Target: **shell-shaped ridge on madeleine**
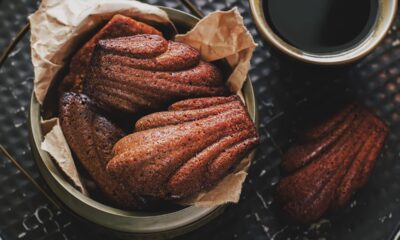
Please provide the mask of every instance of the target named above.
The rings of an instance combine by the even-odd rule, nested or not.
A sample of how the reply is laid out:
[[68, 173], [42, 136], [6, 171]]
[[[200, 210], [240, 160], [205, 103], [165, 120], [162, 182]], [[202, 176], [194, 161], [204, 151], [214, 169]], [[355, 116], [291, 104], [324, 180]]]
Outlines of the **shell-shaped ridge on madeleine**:
[[130, 113], [135, 113], [142, 110], [156, 110], [175, 101], [193, 97], [202, 97], [226, 95], [228, 91], [220, 70], [212, 64], [202, 60], [198, 51], [187, 44], [166, 40], [160, 35], [142, 34], [133, 36], [102, 40], [99, 41], [94, 51], [92, 60], [84, 84], [84, 92], [99, 104], [101, 108], [110, 111], [115, 110]]
[[292, 147], [284, 156], [282, 162], [282, 170], [288, 174], [282, 178], [277, 187], [277, 194], [286, 213], [294, 220], [301, 223], [309, 223], [318, 219], [327, 211], [341, 207], [347, 204], [354, 192], [367, 182], [388, 133], [388, 128], [385, 123], [369, 110], [357, 103], [352, 103], [325, 122], [318, 126], [306, 132], [302, 142]]
[[188, 197], [214, 185], [224, 177], [233, 171], [239, 162], [257, 146], [258, 137], [255, 127], [239, 97], [235, 96], [229, 97], [215, 97], [184, 100], [172, 105], [169, 111], [159, 112], [148, 115], [137, 121], [134, 133], [125, 137], [116, 143], [113, 150], [114, 156], [107, 166], [107, 170], [111, 175], [119, 177], [130, 190], [142, 195], [158, 197], [164, 199], [180, 199]]
[[73, 92], [82, 93], [83, 89], [83, 81], [92, 57], [93, 51], [96, 45], [99, 40], [116, 38], [120, 37], [129, 36], [140, 34], [146, 34], [161, 35], [163, 34], [151, 26], [128, 17], [116, 13], [108, 23], [87, 42], [84, 45], [73, 57], [70, 64], [70, 71], [59, 86], [59, 92]]

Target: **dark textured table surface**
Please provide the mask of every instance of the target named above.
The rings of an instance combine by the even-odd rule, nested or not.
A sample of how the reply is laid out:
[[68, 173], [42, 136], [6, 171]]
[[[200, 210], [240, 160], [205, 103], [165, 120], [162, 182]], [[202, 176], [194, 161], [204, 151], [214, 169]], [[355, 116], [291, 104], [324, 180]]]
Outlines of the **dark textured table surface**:
[[[180, 239], [324, 239], [389, 239], [400, 220], [400, 50], [400, 32], [397, 28], [400, 24], [398, 18], [389, 35], [384, 41], [372, 54], [356, 65], [347, 68], [329, 69], [319, 69], [294, 63], [282, 57], [261, 40], [252, 21], [247, 1], [229, 0], [195, 0], [196, 5], [206, 13], [219, 9], [227, 9], [237, 6], [242, 14], [245, 22], [259, 45], [254, 55], [250, 76], [255, 89], [260, 117], [261, 146], [250, 170], [239, 204], [230, 206], [223, 214], [205, 227], [181, 237]], [[279, 163], [281, 154], [292, 141], [293, 135], [309, 117], [314, 117], [324, 110], [332, 108], [346, 99], [357, 99], [373, 109], [389, 124], [391, 132], [375, 170], [367, 186], [358, 193], [347, 207], [334, 214], [329, 215], [318, 223], [307, 226], [298, 226], [289, 224], [280, 217], [278, 204], [274, 200], [273, 188], [279, 179]], [[43, 197], [26, 177], [10, 162], [4, 156], [0, 156], [0, 240], [31, 239], [102, 239], [94, 229], [89, 229], [67, 213], [57, 210]], [[27, 114], [32, 87], [33, 77], [32, 67], [30, 62], [29, 35], [28, 33], [16, 47], [0, 71], [0, 141], [33, 177], [44, 186], [31, 155], [28, 139]], [[27, 21], [26, 17], [36, 9], [38, 4], [37, 0], [0, 0], [0, 53], [16, 33]], [[149, 3], [164, 5], [178, 9], [189, 11], [177, 0], [148, 0]]]

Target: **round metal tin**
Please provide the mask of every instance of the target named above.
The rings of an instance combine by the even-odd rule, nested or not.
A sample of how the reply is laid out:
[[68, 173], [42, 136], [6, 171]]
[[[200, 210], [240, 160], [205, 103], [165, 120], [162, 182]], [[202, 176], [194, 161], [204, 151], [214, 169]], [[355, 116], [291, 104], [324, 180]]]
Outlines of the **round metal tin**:
[[[100, 227], [114, 236], [118, 236], [127, 239], [167, 239], [193, 230], [205, 224], [223, 212], [225, 205], [213, 207], [203, 208], [191, 206], [175, 211], [154, 213], [127, 211], [122, 210], [111, 207], [98, 202], [84, 195], [73, 187], [54, 163], [49, 154], [40, 148], [43, 137], [40, 124], [41, 114], [41, 107], [32, 93], [30, 108], [30, 141], [36, 162], [41, 174], [51, 190], [66, 209], [86, 221]], [[175, 24], [192, 28], [200, 19], [184, 12], [169, 8], [161, 7]], [[255, 98], [251, 81], [247, 79], [242, 89], [248, 111], [254, 122], [258, 121], [257, 116]]]

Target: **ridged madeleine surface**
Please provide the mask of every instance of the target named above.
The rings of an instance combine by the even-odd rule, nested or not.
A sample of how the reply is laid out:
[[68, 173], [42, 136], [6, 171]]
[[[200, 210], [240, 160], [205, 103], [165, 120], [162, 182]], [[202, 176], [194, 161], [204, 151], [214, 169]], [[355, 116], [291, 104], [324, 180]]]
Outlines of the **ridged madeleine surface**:
[[255, 128], [243, 104], [237, 96], [225, 97], [203, 98], [185, 100], [172, 105], [169, 111], [151, 114], [140, 119], [136, 124], [136, 132], [118, 141], [114, 147], [114, 156], [107, 166], [107, 170], [110, 174], [124, 183], [133, 192], [146, 196], [151, 196], [164, 199], [179, 199], [191, 196], [206, 188], [214, 185], [233, 170], [236, 166], [258, 143], [258, 136]]
[[107, 198], [111, 200], [115, 205], [124, 208], [139, 209], [145, 206], [145, 200], [127, 190], [121, 183], [112, 179], [106, 171], [106, 165], [112, 157], [112, 148], [115, 143], [124, 136], [124, 133], [116, 126], [104, 117], [100, 115], [89, 98], [82, 94], [70, 93], [64, 93], [60, 100], [60, 119], [63, 132], [69, 146], [80, 162]]
[[223, 95], [227, 92], [221, 73], [214, 65], [201, 60], [199, 52], [186, 44], [166, 40], [161, 36], [145, 34], [98, 41], [84, 86], [84, 92], [88, 95], [104, 109], [111, 111], [115, 110], [130, 113], [135, 113], [142, 110], [147, 111], [157, 110], [175, 101], [188, 98]]
[[349, 200], [355, 191], [365, 184], [371, 172], [388, 133], [388, 129], [384, 122], [364, 107], [358, 104], [350, 104], [326, 122], [306, 132], [302, 143], [293, 146], [285, 155], [282, 162], [282, 170], [288, 174], [281, 179], [277, 187], [278, 198], [287, 214], [296, 221], [302, 223], [308, 223], [319, 219], [326, 211], [344, 206]]
[[138, 34], [151, 34], [162, 35], [160, 32], [151, 26], [128, 17], [118, 14], [116, 14], [113, 18], [82, 47], [73, 57], [70, 64], [70, 71], [66, 77], [63, 80], [60, 86], [60, 92], [66, 92], [71, 91], [73, 92], [82, 93], [83, 89], [83, 80], [86, 74], [92, 55], [95, 46], [99, 40], [126, 36], [130, 36]]

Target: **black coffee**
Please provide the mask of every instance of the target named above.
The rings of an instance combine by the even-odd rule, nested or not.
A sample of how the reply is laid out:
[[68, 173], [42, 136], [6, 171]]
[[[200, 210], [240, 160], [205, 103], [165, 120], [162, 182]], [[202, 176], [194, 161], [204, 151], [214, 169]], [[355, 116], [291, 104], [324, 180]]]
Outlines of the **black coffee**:
[[314, 53], [322, 53], [338, 51], [348, 48], [362, 40], [370, 31], [376, 19], [378, 8], [378, 0], [264, 0], [264, 11], [267, 22], [278, 35], [293, 46], [306, 51]]

